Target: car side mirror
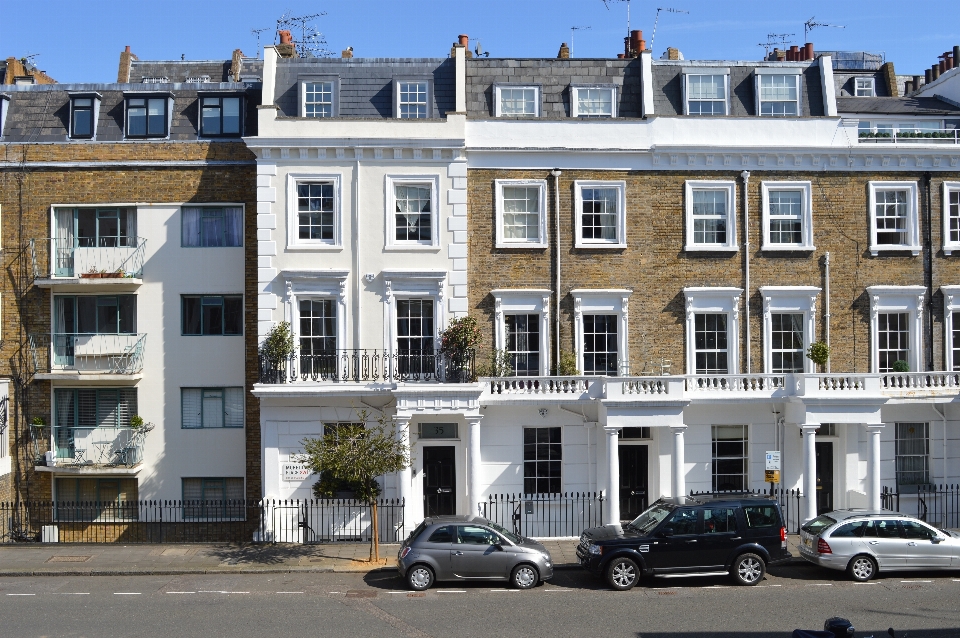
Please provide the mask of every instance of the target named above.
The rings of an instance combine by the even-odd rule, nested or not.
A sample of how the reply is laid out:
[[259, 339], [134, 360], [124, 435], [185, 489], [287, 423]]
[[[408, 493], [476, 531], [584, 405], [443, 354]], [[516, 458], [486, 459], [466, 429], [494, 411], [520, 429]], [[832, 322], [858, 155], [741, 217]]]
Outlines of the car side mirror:
[[659, 533], [659, 535], [666, 538], [671, 537], [675, 534], [675, 529], [671, 527], [667, 527], [662, 529]]
[[503, 545], [502, 544], [498, 542], [499, 543], [494, 543], [493, 547], [494, 546], [496, 550], [500, 551], [504, 551]]

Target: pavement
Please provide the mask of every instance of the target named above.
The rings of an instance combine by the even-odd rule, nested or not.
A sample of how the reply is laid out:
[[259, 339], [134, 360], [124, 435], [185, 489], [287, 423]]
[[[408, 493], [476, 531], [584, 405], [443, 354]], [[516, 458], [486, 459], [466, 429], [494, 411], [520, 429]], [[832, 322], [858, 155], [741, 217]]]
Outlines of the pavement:
[[[274, 544], [62, 544], [19, 543], [0, 545], [0, 577], [53, 575], [60, 576], [170, 575], [235, 573], [248, 574], [293, 573], [368, 572], [394, 568], [399, 544], [380, 544], [380, 562], [369, 561], [370, 547], [368, 543], [337, 543], [318, 545]], [[541, 541], [553, 556], [556, 570], [578, 569], [575, 539]], [[801, 561], [798, 548], [799, 536], [788, 534], [788, 548], [795, 560]]]

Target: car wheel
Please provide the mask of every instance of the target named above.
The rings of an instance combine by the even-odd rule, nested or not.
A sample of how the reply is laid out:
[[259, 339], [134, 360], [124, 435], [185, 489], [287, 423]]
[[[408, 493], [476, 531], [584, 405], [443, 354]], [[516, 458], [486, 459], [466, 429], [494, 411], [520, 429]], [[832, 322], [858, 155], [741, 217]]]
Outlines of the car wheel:
[[746, 553], [737, 557], [733, 564], [732, 575], [737, 584], [748, 586], [752, 586], [758, 583], [763, 579], [765, 572], [765, 563], [761, 557], [752, 553]]
[[639, 567], [633, 560], [623, 557], [612, 559], [607, 567], [606, 572], [606, 578], [608, 583], [614, 590], [625, 591], [634, 587], [639, 578]]
[[871, 556], [861, 555], [853, 558], [849, 564], [847, 570], [850, 577], [857, 582], [865, 582], [871, 580], [877, 573], [878, 569], [876, 561]]
[[432, 585], [434, 581], [434, 576], [433, 572], [428, 566], [421, 564], [417, 564], [410, 568], [407, 574], [407, 582], [409, 587], [416, 591], [421, 591], [429, 589]]
[[516, 567], [513, 571], [511, 577], [511, 584], [518, 589], [529, 589], [537, 585], [539, 581], [539, 573], [532, 565], [523, 564]]

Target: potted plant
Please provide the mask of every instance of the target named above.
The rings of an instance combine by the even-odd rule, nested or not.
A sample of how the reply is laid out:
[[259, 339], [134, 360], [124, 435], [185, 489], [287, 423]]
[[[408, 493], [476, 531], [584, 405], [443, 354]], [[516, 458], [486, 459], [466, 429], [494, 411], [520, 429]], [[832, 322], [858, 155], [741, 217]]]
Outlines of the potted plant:
[[137, 431], [143, 430], [145, 425], [143, 418], [139, 415], [136, 414], [130, 417], [130, 427]]
[[278, 382], [274, 379], [279, 377], [281, 382], [284, 376], [281, 372], [286, 369], [286, 363], [294, 352], [294, 338], [288, 322], [280, 322], [272, 328], [260, 346], [261, 364], [261, 375], [266, 377], [262, 382], [273, 383]]
[[561, 351], [559, 361], [556, 367], [556, 372], [557, 376], [576, 376], [580, 375], [580, 371], [577, 367], [577, 360], [575, 352], [565, 351]]
[[822, 372], [829, 358], [830, 352], [830, 347], [824, 342], [818, 341], [811, 344], [806, 354], [806, 355], [818, 368]]
[[91, 267], [88, 271], [80, 275], [81, 278], [100, 278], [101, 276], [100, 271], [96, 270], [95, 268]]
[[892, 368], [893, 372], [900, 373], [904, 373], [909, 372], [909, 365], [907, 361], [902, 360], [898, 360], [893, 363]]
[[468, 382], [473, 379], [473, 358], [475, 347], [481, 341], [482, 333], [476, 317], [469, 316], [453, 319], [448, 326], [440, 335], [440, 352], [443, 356], [446, 370], [446, 380], [459, 383]]
[[45, 437], [45, 430], [47, 423], [44, 417], [40, 416], [35, 416], [30, 423], [30, 435], [34, 445], [36, 463], [43, 463], [43, 457], [40, 451], [40, 441]]

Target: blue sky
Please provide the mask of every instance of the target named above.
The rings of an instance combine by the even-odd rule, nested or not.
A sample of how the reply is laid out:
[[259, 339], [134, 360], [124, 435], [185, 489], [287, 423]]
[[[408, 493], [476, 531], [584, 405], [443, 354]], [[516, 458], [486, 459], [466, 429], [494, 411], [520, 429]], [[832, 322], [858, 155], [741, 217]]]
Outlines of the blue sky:
[[[127, 45], [142, 59], [227, 59], [235, 47], [252, 56], [258, 48], [252, 29], [269, 28], [264, 37], [271, 44], [277, 18], [289, 9], [295, 16], [327, 11], [316, 23], [335, 53], [350, 45], [362, 57], [443, 57], [460, 32], [471, 35], [471, 49], [478, 39], [491, 56], [539, 57], [556, 55], [560, 43], [571, 39], [571, 27], [590, 27], [575, 32], [573, 57], [613, 57], [621, 50], [626, 28], [627, 2], [615, 0], [579, 0], [283, 0], [274, 3], [261, 0], [163, 0], [156, 2], [105, 0], [29, 0], [27, 14], [38, 20], [3, 19], [0, 25], [0, 55], [4, 57], [38, 54], [34, 62], [60, 82], [115, 82], [120, 51]], [[803, 44], [804, 22], [815, 15], [817, 21], [846, 27], [820, 27], [810, 34], [817, 50], [865, 50], [885, 53], [900, 74], [922, 74], [943, 52], [960, 43], [960, 6], [953, 0], [932, 5], [881, 0], [870, 2], [843, 2], [836, 0], [806, 0], [802, 2], [777, 2], [746, 0], [631, 0], [631, 27], [642, 30], [650, 43], [657, 6], [688, 10], [689, 14], [662, 12], [653, 47], [658, 58], [668, 45], [679, 48], [687, 59], [761, 59], [767, 34], [793, 34], [788, 43]]]

